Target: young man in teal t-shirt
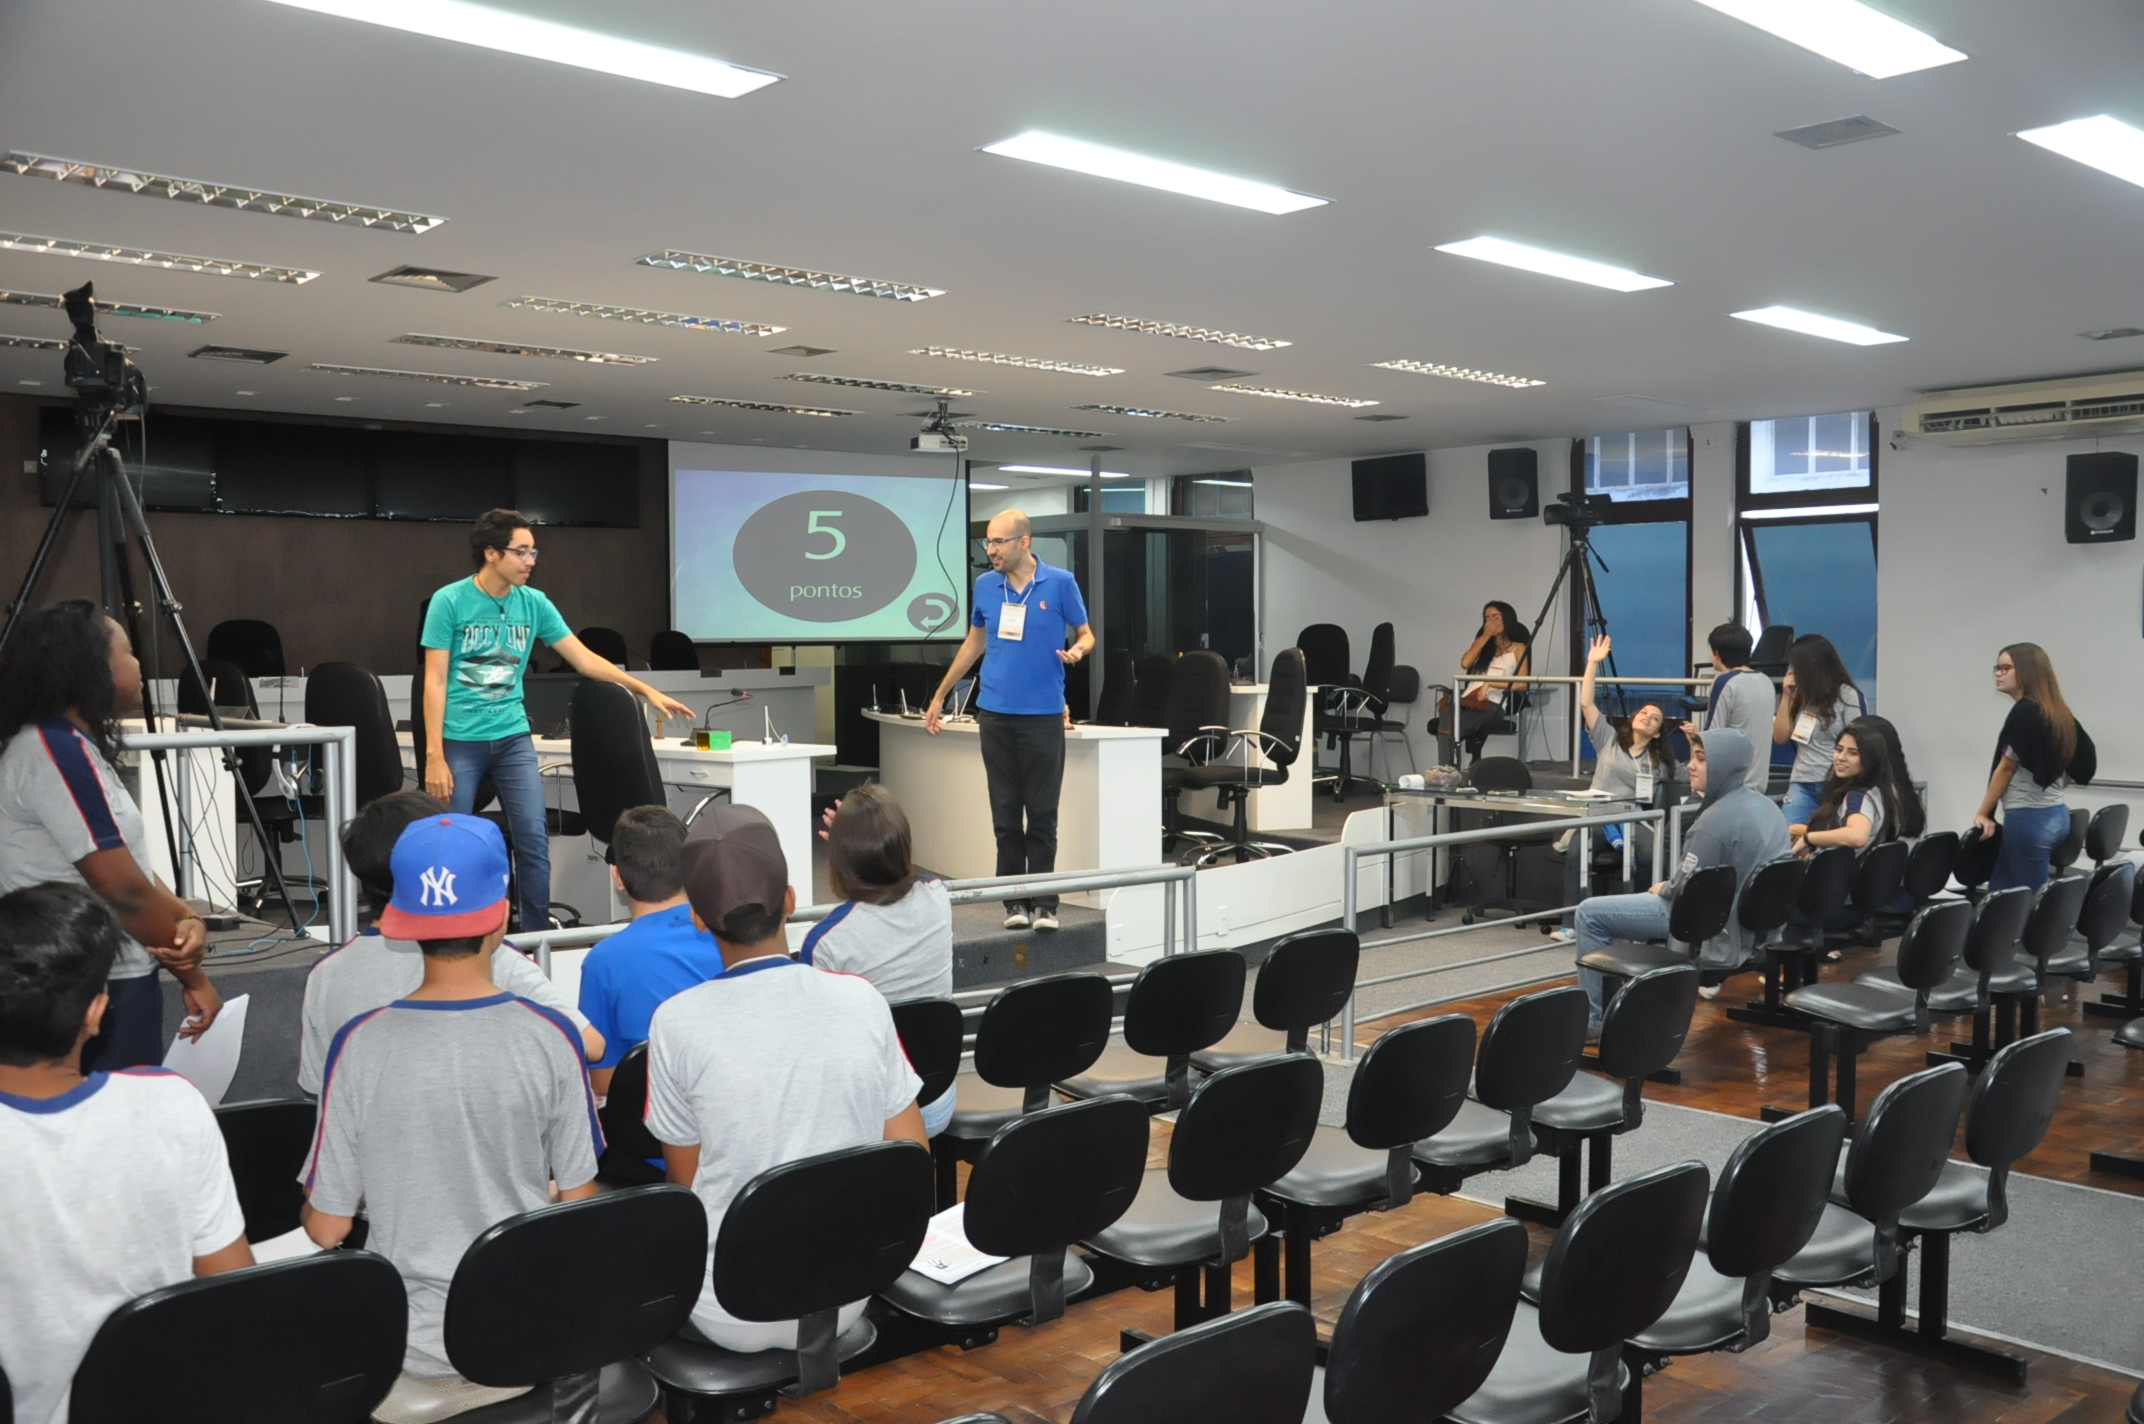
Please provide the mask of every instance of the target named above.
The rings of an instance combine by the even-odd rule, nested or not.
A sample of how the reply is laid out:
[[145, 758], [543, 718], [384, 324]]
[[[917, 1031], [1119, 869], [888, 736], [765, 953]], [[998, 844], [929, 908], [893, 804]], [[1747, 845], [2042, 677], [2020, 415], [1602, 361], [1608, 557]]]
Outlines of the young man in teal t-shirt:
[[427, 751], [421, 778], [425, 789], [460, 814], [472, 813], [478, 786], [489, 777], [506, 814], [518, 884], [521, 930], [548, 929], [550, 867], [543, 791], [523, 699], [523, 678], [534, 643], [541, 640], [584, 677], [618, 683], [654, 704], [662, 716], [692, 720], [692, 710], [592, 653], [577, 639], [545, 593], [528, 586], [538, 554], [530, 522], [516, 510], [493, 509], [479, 518], [469, 537], [476, 574], [437, 590], [430, 600], [420, 641], [425, 650], [422, 711]]

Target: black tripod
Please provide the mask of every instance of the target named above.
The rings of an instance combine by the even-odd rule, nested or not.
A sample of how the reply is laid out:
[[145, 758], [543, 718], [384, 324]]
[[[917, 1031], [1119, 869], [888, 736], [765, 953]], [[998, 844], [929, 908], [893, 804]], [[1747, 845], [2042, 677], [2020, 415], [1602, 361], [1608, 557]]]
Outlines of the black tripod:
[[[137, 596], [128, 542], [138, 546], [159, 611], [168, 619], [195, 684], [207, 693], [209, 689], [139, 501], [111, 438], [121, 410], [89, 407], [77, 413], [85, 440], [73, 461], [56, 506], [0, 632], [1, 653], [34, 593], [85, 478], [96, 486], [101, 606], [125, 627], [136, 650], [142, 647], [144, 609]], [[236, 786], [242, 811], [262, 850], [266, 875], [295, 930], [300, 922], [279, 864], [276, 843], [268, 836], [234, 748], [225, 747], [223, 761]], [[175, 807], [165, 750], [151, 750], [158, 792], [166, 809]], [[149, 730], [158, 727], [153, 677], [160, 669], [153, 667], [143, 682], [143, 712]], [[178, 842], [171, 814], [163, 817], [172, 866], [180, 865]], [[220, 732], [225, 726], [212, 695], [207, 696], [209, 726]]]
[[[1597, 564], [1601, 573], [1613, 572], [1590, 544], [1590, 526], [1583, 523], [1569, 524], [1570, 544], [1533, 627], [1537, 639], [1567, 580], [1576, 588], [1580, 604], [1581, 626], [1579, 630], [1578, 656], [1586, 658], [1593, 636], [1608, 633], [1608, 620], [1601, 606], [1593, 567]], [[1623, 690], [1619, 682], [1612, 682], [1618, 715], [1624, 713]], [[1612, 650], [1606, 661], [1610, 679], [1619, 678]]]

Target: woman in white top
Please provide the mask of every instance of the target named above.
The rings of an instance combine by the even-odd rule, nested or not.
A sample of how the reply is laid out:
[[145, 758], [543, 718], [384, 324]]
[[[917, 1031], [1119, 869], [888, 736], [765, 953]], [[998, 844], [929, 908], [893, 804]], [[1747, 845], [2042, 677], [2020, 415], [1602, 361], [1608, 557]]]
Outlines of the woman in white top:
[[1461, 688], [1457, 708], [1445, 707], [1431, 729], [1438, 737], [1441, 762], [1457, 765], [1456, 743], [1465, 743], [1477, 757], [1488, 726], [1501, 718], [1507, 695], [1519, 683], [1501, 680], [1523, 677], [1530, 669], [1530, 634], [1510, 604], [1493, 600], [1484, 606], [1480, 629], [1459, 660], [1465, 672], [1499, 680], [1471, 682]]
[[[830, 881], [844, 901], [806, 935], [798, 955], [803, 962], [828, 971], [852, 974], [868, 980], [889, 1002], [951, 995], [953, 987], [953, 940], [950, 898], [943, 881], [917, 875], [912, 864], [912, 835], [909, 822], [893, 794], [882, 785], [871, 783], [853, 789], [825, 816]], [[920, 1106], [927, 1134], [936, 1135], [955, 1111], [956, 1089], [949, 1086], [942, 1096]]]

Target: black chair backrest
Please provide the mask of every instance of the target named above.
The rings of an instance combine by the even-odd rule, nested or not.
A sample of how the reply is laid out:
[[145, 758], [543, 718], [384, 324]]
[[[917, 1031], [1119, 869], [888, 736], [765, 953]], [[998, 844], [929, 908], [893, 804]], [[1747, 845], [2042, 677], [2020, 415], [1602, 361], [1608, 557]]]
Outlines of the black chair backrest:
[[1965, 967], [1985, 980], [2011, 966], [2034, 902], [2033, 891], [2021, 886], [1987, 894], [1981, 901], [1961, 954]]
[[655, 671], [699, 671], [697, 648], [690, 636], [678, 630], [666, 629], [656, 633], [651, 637], [648, 667]]
[[1760, 942], [1786, 924], [1798, 899], [1808, 868], [1808, 862], [1795, 856], [1786, 856], [1755, 867], [1737, 903], [1736, 916], [1741, 926], [1754, 934]]
[[1368, 711], [1381, 716], [1385, 708], [1390, 691], [1394, 659], [1394, 628], [1391, 622], [1383, 622], [1373, 629], [1360, 685], [1368, 697]]
[[1891, 1218], [1929, 1193], [1939, 1177], [1957, 1128], [1970, 1078], [1962, 1064], [1952, 1063], [1910, 1075], [1887, 1086], [1868, 1110], [1849, 1149], [1846, 1183], [1848, 1205], [1860, 1215], [1879, 1222]]
[[1615, 1347], [1653, 1325], [1673, 1301], [1688, 1272], [1705, 1213], [1709, 1174], [1703, 1163], [1691, 1161], [1664, 1167], [1616, 1182], [1585, 1198], [1560, 1228], [1544, 1262], [1539, 1299], [1539, 1324], [1544, 1342], [1568, 1354], [1588, 1354]]
[[1962, 899], [1928, 904], [1918, 911], [1902, 933], [1895, 966], [1902, 986], [1918, 991], [1932, 989], [1947, 981], [1957, 963], [1973, 924], [1973, 906]]
[[273, 624], [261, 620], [239, 619], [220, 622], [211, 628], [202, 657], [236, 664], [247, 677], [280, 677], [286, 675], [287, 667], [279, 631]]
[[620, 814], [636, 806], [668, 804], [649, 735], [636, 695], [617, 684], [583, 679], [573, 690], [570, 715], [572, 774], [581, 814], [590, 834], [607, 845]]
[[1106, 725], [1128, 725], [1134, 704], [1134, 691], [1136, 676], [1134, 654], [1128, 649], [1117, 649], [1108, 653], [1104, 661], [1104, 674], [1100, 697], [1093, 719], [1096, 723]]
[[[1166, 714], [1168, 735], [1163, 751], [1172, 753], [1206, 727], [1228, 726], [1229, 672], [1226, 660], [1218, 653], [1207, 650], [1195, 650], [1178, 657]], [[1222, 744], [1216, 744], [1214, 751], [1222, 750]]]
[[1857, 864], [1855, 851], [1845, 846], [1832, 846], [1815, 851], [1808, 859], [1809, 868], [1797, 897], [1796, 909], [1812, 924], [1821, 926], [1834, 913], [1848, 903]]
[[688, 1319], [697, 1300], [707, 1243], [707, 1212], [689, 1188], [659, 1183], [551, 1205], [494, 1224], [472, 1243], [455, 1270], [446, 1305], [443, 1332], [447, 1357], [461, 1375], [479, 1384], [507, 1388], [593, 1372], [645, 1352], [672, 1336]]
[[1676, 895], [1670, 909], [1669, 936], [1673, 941], [1695, 948], [1723, 933], [1734, 909], [1737, 889], [1737, 871], [1731, 863], [1699, 869], [1691, 874]]
[[1303, 1158], [1315, 1130], [1323, 1092], [1322, 1064], [1306, 1054], [1288, 1054], [1231, 1067], [1202, 1080], [1178, 1118], [1169, 1147], [1168, 1182], [1177, 1195], [1194, 1202], [1246, 1197], [1285, 1176]]
[[1009, 1258], [1063, 1250], [1073, 1242], [1099, 1234], [1120, 1218], [1136, 1196], [1144, 1171], [1150, 1132], [1147, 1109], [1133, 1098], [1112, 1094], [1017, 1118], [996, 1132], [968, 1180], [962, 1219], [967, 1239], [980, 1251]]
[[249, 1100], [215, 1108], [249, 1241], [257, 1244], [297, 1229], [305, 1199], [300, 1179], [312, 1142], [318, 1114], [315, 1105], [307, 1099]]
[[349, 726], [355, 730], [355, 774], [357, 807], [402, 788], [405, 772], [393, 720], [382, 683], [370, 670], [351, 662], [328, 662], [312, 668], [305, 683], [305, 720], [320, 726]]
[[2126, 927], [2135, 891], [2136, 864], [2128, 861], [2109, 861], [2095, 872], [2092, 885], [2078, 923], [2079, 933], [2084, 937], [2090, 953], [2094, 955], [2114, 942]]
[[718, 1232], [711, 1275], [717, 1299], [729, 1313], [745, 1321], [781, 1321], [833, 1310], [887, 1289], [914, 1262], [935, 1207], [931, 1153], [906, 1140], [873, 1143], [782, 1164], [753, 1178], [735, 1198]]
[[924, 1080], [916, 1098], [919, 1104], [934, 1101], [950, 1087], [957, 1076], [962, 1057], [965, 1022], [959, 1006], [947, 998], [919, 998], [890, 1005], [895, 1028], [912, 1069]]
[[1128, 992], [1124, 1016], [1125, 1043], [1136, 1053], [1162, 1058], [1183, 1057], [1217, 1043], [1235, 1026], [1240, 1013], [1247, 968], [1243, 955], [1233, 950], [1221, 949], [1165, 956], [1144, 966]]
[[2092, 816], [2091, 812], [2084, 808], [2071, 808], [2070, 813], [2070, 829], [2064, 838], [2050, 854], [2050, 866], [2057, 871], [2067, 870], [2083, 852]]
[[1107, 1046], [1114, 994], [1107, 979], [1095, 973], [1072, 973], [1045, 977], [1008, 986], [988, 1002], [976, 1031], [974, 1066], [981, 1079], [996, 1086], [1046, 1092], [1049, 1084], [1078, 1076], [1094, 1064]]
[[2129, 918], [2132, 923], [2144, 924], [2144, 876], [2138, 876], [2132, 895]]
[[2058, 875], [2039, 891], [2020, 938], [2021, 955], [2044, 967], [2048, 958], [2066, 947], [2080, 920], [2091, 882], [2089, 876], [2079, 873]]
[[1360, 941], [1354, 933], [1340, 928], [1299, 932], [1278, 940], [1261, 966], [1253, 993], [1253, 1016], [1262, 1027], [1286, 1033], [1289, 1052], [1300, 1052], [1307, 1046], [1308, 1029], [1337, 1017], [1352, 994], [1359, 961]]
[[1266, 699], [1260, 720], [1260, 731], [1270, 738], [1257, 749], [1275, 765], [1284, 768], [1291, 766], [1300, 753], [1307, 685], [1302, 655], [1299, 649], [1288, 648], [1275, 655], [1269, 670]]
[[113, 1312], [99, 1328], [74, 1375], [69, 1424], [137, 1424], [148, 1419], [183, 1424], [218, 1424], [222, 1421], [306, 1420], [310, 1424], [363, 1424], [402, 1371], [409, 1305], [400, 1275], [384, 1257], [361, 1251], [338, 1251], [190, 1280], [138, 1297]]
[[1286, 1301], [1260, 1305], [1166, 1335], [1114, 1360], [1083, 1393], [1070, 1424], [1161, 1424], [1165, 1421], [1209, 1420], [1231, 1424], [1300, 1424], [1310, 1399], [1315, 1365], [1315, 1325], [1306, 1307]]
[[1999, 824], [1992, 833], [1983, 832], [1977, 825], [1963, 833], [1958, 854], [1952, 868], [1952, 874], [1959, 884], [1969, 890], [1976, 889], [1989, 879], [2000, 854], [2003, 832]]
[[662, 1145], [647, 1128], [644, 1118], [648, 1085], [647, 1044], [640, 1043], [627, 1050], [614, 1070], [599, 1116], [608, 1148], [628, 1156], [656, 1161], [663, 1160]]
[[226, 660], [203, 657], [199, 665], [208, 690], [204, 693], [201, 682], [195, 679], [192, 668], [181, 669], [177, 687], [177, 709], [180, 713], [201, 716], [207, 715], [212, 700], [216, 707], [242, 709], [248, 717], [257, 717], [257, 702], [247, 676], [239, 666]]
[[1865, 919], [1872, 918], [1886, 907], [1898, 894], [1911, 851], [1904, 841], [1893, 840], [1881, 842], [1864, 850], [1858, 857], [1850, 894], [1855, 909]]
[[1395, 1254], [1374, 1267], [1351, 1293], [1335, 1325], [1324, 1381], [1324, 1418], [1335, 1424], [1412, 1424], [1442, 1418], [1482, 1387], [1500, 1355], [1517, 1307], [1528, 1248], [1527, 1231], [1517, 1220], [1507, 1217], [1478, 1224]]
[[1843, 1108], [1828, 1103], [1770, 1125], [1740, 1142], [1722, 1169], [1710, 1205], [1705, 1239], [1709, 1261], [1715, 1270], [1732, 1278], [1772, 1273], [1806, 1246], [1821, 1220], [1848, 1124]]
[[1293, 645], [1303, 652], [1307, 679], [1311, 686], [1339, 686], [1347, 684], [1350, 676], [1350, 652], [1348, 636], [1344, 628], [1336, 624], [1322, 623], [1307, 626], [1299, 634]]
[[1771, 624], [1761, 632], [1753, 648], [1749, 665], [1753, 670], [1777, 677], [1784, 674], [1790, 649], [1795, 636], [1795, 628], [1789, 625]]
[[1972, 1091], [1966, 1120], [1965, 1140], [1968, 1156], [1980, 1166], [2005, 1169], [2038, 1148], [2050, 1125], [2067, 1075], [2073, 1040], [2071, 1029], [2057, 1028], [2006, 1044], [1984, 1067]]
[[1381, 1035], [1358, 1062], [1349, 1088], [1345, 1124], [1349, 1137], [1364, 1149], [1388, 1151], [1405, 1147], [1440, 1132], [1455, 1119], [1465, 1099], [1476, 1047], [1476, 1029], [1466, 1014], [1451, 1014], [1404, 1025]]
[[1523, 792], [1531, 790], [1533, 785], [1531, 773], [1525, 762], [1515, 757], [1480, 757], [1470, 765], [1467, 774], [1467, 783], [1481, 791]]
[[1165, 727], [1175, 671], [1175, 659], [1167, 654], [1153, 654], [1138, 660], [1127, 725], [1147, 727]]
[[1571, 1083], [1581, 1059], [1590, 1009], [1584, 990], [1573, 984], [1511, 999], [1496, 1011], [1482, 1036], [1476, 1062], [1475, 1095], [1484, 1105], [1501, 1111], [1528, 1110], [1563, 1091]]
[[1388, 705], [1409, 706], [1419, 698], [1421, 687], [1420, 672], [1411, 665], [1395, 665], [1391, 671], [1389, 691], [1386, 700]]
[[2084, 853], [2097, 865], [2107, 862], [2120, 852], [2129, 821], [2129, 807], [2125, 804], [2116, 804], [2103, 807], [2093, 814], [2086, 835]]
[[1937, 832], [1924, 835], [1914, 842], [1902, 881], [1902, 888], [1917, 904], [1941, 892], [1948, 883], [1960, 852], [1960, 836], [1955, 832]]
[[1608, 1005], [1604, 1013], [1599, 1050], [1600, 1070], [1608, 1077], [1640, 1084], [1647, 1076], [1672, 1064], [1684, 1044], [1698, 997], [1700, 974], [1695, 965], [1654, 969], [1631, 979]]
[[623, 634], [614, 629], [598, 626], [580, 628], [576, 635], [584, 647], [606, 661], [622, 666], [630, 662], [629, 646]]

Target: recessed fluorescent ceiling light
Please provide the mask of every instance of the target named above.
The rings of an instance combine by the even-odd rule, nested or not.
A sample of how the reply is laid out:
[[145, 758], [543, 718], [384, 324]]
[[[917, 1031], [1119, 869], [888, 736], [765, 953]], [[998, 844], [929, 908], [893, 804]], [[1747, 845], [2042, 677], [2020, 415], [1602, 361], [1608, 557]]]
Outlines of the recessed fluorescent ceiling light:
[[1254, 482], [1247, 480], [1234, 480], [1205, 477], [1196, 477], [1192, 483], [1201, 485], [1243, 488], [1254, 488]]
[[726, 98], [741, 97], [780, 80], [782, 75], [732, 64], [711, 57], [630, 40], [458, 0], [274, 0], [291, 7], [370, 23], [398, 30]]
[[830, 418], [863, 415], [860, 411], [708, 397], [680, 394], [669, 398], [672, 402], [742, 410]]
[[1856, 323], [1814, 314], [1790, 307], [1776, 306], [1731, 313], [1734, 318], [1858, 346], [1868, 346], [1904, 342], [1909, 338]]
[[2136, 185], [2144, 185], [2144, 132], [2107, 114], [2019, 132], [2021, 139]]
[[325, 363], [313, 363], [308, 369], [322, 374], [357, 375], [414, 380], [484, 389], [515, 391], [529, 391], [547, 387], [548, 382], [427, 372]]
[[1878, 80], [1961, 61], [1968, 57], [1912, 27], [1855, 0], [1697, 0], [1701, 4]]
[[525, 296], [501, 304], [507, 307], [701, 331], [712, 331], [753, 336], [767, 336], [784, 332], [786, 327], [734, 320], [579, 302], [531, 296]]
[[316, 271], [94, 243], [76, 239], [45, 237], [0, 230], [0, 248], [39, 254], [55, 255], [292, 284], [305, 284], [323, 275]]
[[285, 358], [290, 353], [270, 350], [242, 348], [218, 345], [204, 345], [187, 353], [190, 358], [267, 365]]
[[582, 402], [539, 398], [524, 403], [524, 409], [531, 408], [538, 408], [564, 410], [578, 407]]
[[2118, 340], [2144, 336], [2144, 328], [2132, 327], [2118, 327], [2086, 332], [2079, 334], [2085, 339], [2096, 341]]
[[[1880, 512], [1880, 503], [1849, 505], [1829, 505], [1806, 508], [1796, 508], [1765, 510], [1744, 510], [1741, 517], [1754, 520], [1806, 517], [1813, 514], [1820, 514], [1827, 517], [1862, 514], [1872, 514]], [[1839, 458], [1857, 458], [1842, 454]]]
[[396, 343], [487, 353], [575, 360], [589, 364], [642, 365], [654, 363], [658, 358], [638, 355], [542, 346], [416, 333], [391, 338]]
[[[1087, 469], [1063, 467], [1050, 467], [1019, 464], [998, 465], [999, 472], [1072, 477], [1085, 479], [1092, 477], [1093, 472]], [[1103, 471], [1100, 477], [1104, 479], [1128, 479], [1127, 473]]]
[[1055, 134], [1031, 130], [983, 148], [984, 152], [1279, 215], [1328, 204], [1329, 200], [1267, 184]]
[[793, 372], [785, 375], [780, 379], [816, 384], [902, 393], [949, 397], [965, 397], [983, 394], [976, 390], [874, 379], [839, 376], [814, 372]]
[[920, 301], [946, 294], [945, 290], [885, 281], [672, 250], [667, 250], [637, 258], [637, 264], [797, 286], [903, 301]]
[[1009, 486], [1000, 484], [976, 482], [971, 480], [968, 488], [972, 491], [1003, 491], [1009, 489]]
[[1377, 400], [1342, 397], [1276, 388], [1224, 384], [1212, 386], [1208, 389], [1269, 398], [1350, 408], [1362, 408], [1381, 404]]
[[1266, 351], [1291, 346], [1290, 341], [1152, 320], [1105, 314], [1090, 314], [1067, 318], [1069, 322], [1140, 333], [1221, 344], [1253, 350]]
[[1098, 377], [1125, 373], [1123, 369], [1081, 363], [963, 349], [928, 346], [909, 350], [908, 354], [960, 360], [1050, 372]]
[[998, 433], [1035, 434], [1080, 439], [1110, 439], [1111, 432], [1098, 432], [1012, 423], [975, 420], [954, 420], [953, 424], [956, 428]]
[[1543, 386], [1545, 382], [1532, 378], [1507, 375], [1482, 370], [1404, 359], [1395, 359], [1371, 364], [1375, 367], [1501, 386], [1511, 388], [1527, 388]]
[[1622, 268], [1495, 237], [1483, 236], [1437, 246], [1435, 250], [1627, 293], [1674, 285], [1670, 281]]
[[0, 347], [48, 351], [64, 351], [69, 343], [61, 339], [19, 335], [0, 334]]
[[294, 196], [238, 186], [147, 173], [16, 151], [0, 160], [0, 168], [19, 174], [212, 206], [415, 233], [424, 233], [445, 222], [446, 218], [323, 199]]
[[835, 354], [835, 348], [823, 348], [800, 344], [777, 348], [771, 348], [768, 354], [778, 354], [800, 358], [811, 358], [828, 354]]
[[366, 280], [376, 283], [458, 294], [494, 280], [494, 276], [421, 267], [404, 264], [390, 269]]
[[1228, 417], [1145, 408], [1103, 404], [1084, 404], [1071, 407], [1077, 410], [1088, 410], [1141, 418], [1168, 419], [1206, 423], [1220, 423], [1228, 421]]
[[[121, 302], [112, 302], [99, 299], [94, 302], [94, 307], [100, 314], [198, 324], [218, 319], [218, 313]], [[0, 291], [0, 304], [42, 307], [62, 310], [64, 304], [62, 295], [13, 291]]]

